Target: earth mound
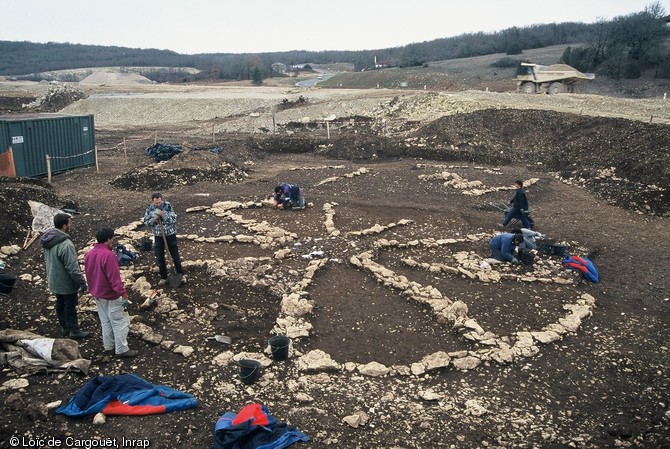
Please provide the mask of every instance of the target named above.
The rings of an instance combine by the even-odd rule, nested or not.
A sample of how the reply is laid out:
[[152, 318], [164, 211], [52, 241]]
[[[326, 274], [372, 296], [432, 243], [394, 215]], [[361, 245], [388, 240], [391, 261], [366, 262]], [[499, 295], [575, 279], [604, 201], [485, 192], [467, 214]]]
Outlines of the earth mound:
[[198, 182], [207, 181], [223, 184], [237, 183], [247, 178], [249, 170], [226, 161], [218, 154], [203, 150], [190, 150], [178, 154], [166, 161], [138, 167], [115, 178], [109, 183], [113, 186], [132, 191], [154, 191], [166, 190], [172, 187], [182, 185], [192, 185]]
[[0, 177], [0, 202], [3, 206], [3, 214], [4, 222], [0, 243], [5, 244], [20, 242], [26, 236], [33, 219], [30, 207], [28, 203], [29, 200], [35, 201], [55, 207], [62, 207], [63, 203], [58, 197], [52, 186], [46, 182], [32, 178], [21, 178]]
[[92, 84], [121, 85], [144, 84], [153, 84], [154, 82], [144, 76], [134, 73], [105, 72], [101, 71], [96, 71], [79, 82], [82, 84]]

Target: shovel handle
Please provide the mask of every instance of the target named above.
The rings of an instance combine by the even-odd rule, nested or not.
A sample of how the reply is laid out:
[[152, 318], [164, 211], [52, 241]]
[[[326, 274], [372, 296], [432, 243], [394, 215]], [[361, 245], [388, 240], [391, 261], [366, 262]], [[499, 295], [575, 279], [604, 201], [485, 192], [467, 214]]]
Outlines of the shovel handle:
[[[172, 258], [172, 256], [169, 250], [166, 236], [164, 226], [161, 220], [159, 218], [159, 223], [161, 230], [161, 234], [164, 241], [165, 251], [167, 251], [170, 255], [171, 260]], [[174, 264], [174, 259], [173, 262]]]

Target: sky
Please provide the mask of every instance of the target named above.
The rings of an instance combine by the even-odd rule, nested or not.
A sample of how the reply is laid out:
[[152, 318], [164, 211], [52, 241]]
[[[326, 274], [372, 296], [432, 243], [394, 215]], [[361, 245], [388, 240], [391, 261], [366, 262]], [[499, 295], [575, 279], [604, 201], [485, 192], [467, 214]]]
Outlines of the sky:
[[[0, 0], [0, 40], [10, 41], [53, 42], [143, 48], [167, 49], [183, 54], [214, 53], [257, 53], [299, 50], [319, 51], [334, 50], [370, 50], [394, 47], [467, 33], [499, 31], [514, 26], [567, 22], [593, 23], [600, 19], [608, 20], [644, 10], [653, 0], [562, 0], [552, 3], [524, 0], [278, 0], [105, 0]], [[659, 0], [669, 15], [670, 0]]]

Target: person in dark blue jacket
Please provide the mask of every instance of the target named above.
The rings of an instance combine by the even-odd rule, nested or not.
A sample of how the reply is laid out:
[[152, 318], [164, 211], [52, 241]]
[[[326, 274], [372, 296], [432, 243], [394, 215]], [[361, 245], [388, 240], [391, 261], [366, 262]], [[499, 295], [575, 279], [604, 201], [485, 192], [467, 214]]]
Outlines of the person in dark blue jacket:
[[529, 212], [529, 207], [526, 193], [523, 187], [523, 180], [515, 180], [515, 184], [516, 192], [514, 196], [509, 202], [510, 206], [502, 224], [502, 227], [506, 227], [513, 218], [517, 218], [521, 220], [524, 228], [532, 229], [532, 225], [528, 216]]
[[515, 250], [517, 246], [523, 242], [523, 236], [520, 232], [515, 234], [509, 233], [496, 234], [491, 240], [489, 244], [491, 249], [491, 258], [495, 259], [502, 262], [508, 261], [514, 264], [518, 264], [519, 260], [515, 256]]
[[275, 192], [273, 206], [280, 209], [290, 208], [301, 209], [306, 205], [302, 188], [296, 184], [281, 183], [275, 187], [274, 192]]

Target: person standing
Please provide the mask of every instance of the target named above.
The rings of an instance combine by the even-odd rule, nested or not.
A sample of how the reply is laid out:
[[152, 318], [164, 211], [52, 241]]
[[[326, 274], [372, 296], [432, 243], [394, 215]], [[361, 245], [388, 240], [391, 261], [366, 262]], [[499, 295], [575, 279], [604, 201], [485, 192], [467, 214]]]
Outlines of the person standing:
[[138, 351], [129, 349], [127, 338], [129, 332], [130, 320], [127, 310], [128, 304], [127, 294], [121, 279], [118, 259], [113, 250], [114, 230], [110, 228], [100, 228], [96, 234], [96, 243], [90, 251], [85, 255], [85, 272], [91, 295], [94, 297], [101, 325], [104, 351], [109, 352], [114, 351], [117, 357], [124, 358], [130, 358], [138, 355]]
[[56, 297], [55, 310], [61, 329], [62, 335], [74, 339], [82, 339], [90, 336], [90, 332], [82, 331], [79, 326], [76, 307], [78, 303], [78, 291], [84, 292], [88, 289], [85, 278], [78, 263], [76, 249], [69, 235], [73, 223], [71, 215], [64, 213], [58, 213], [53, 217], [54, 227], [40, 237], [40, 244], [43, 249], [45, 258], [48, 287]]
[[532, 224], [528, 217], [529, 207], [526, 193], [523, 187], [523, 180], [515, 180], [514, 186], [515, 184], [516, 191], [514, 196], [509, 203], [510, 207], [502, 224], [502, 227], [506, 227], [513, 218], [517, 218], [521, 220], [523, 227], [528, 229], [532, 229]]
[[144, 217], [144, 223], [151, 228], [154, 238], [154, 250], [157, 263], [159, 268], [160, 278], [159, 285], [166, 285], [168, 274], [165, 258], [165, 241], [167, 241], [167, 246], [173, 261], [176, 272], [183, 275], [183, 271], [179, 255], [176, 232], [176, 215], [170, 203], [163, 200], [160, 192], [153, 192], [151, 196], [151, 203], [147, 206]]

